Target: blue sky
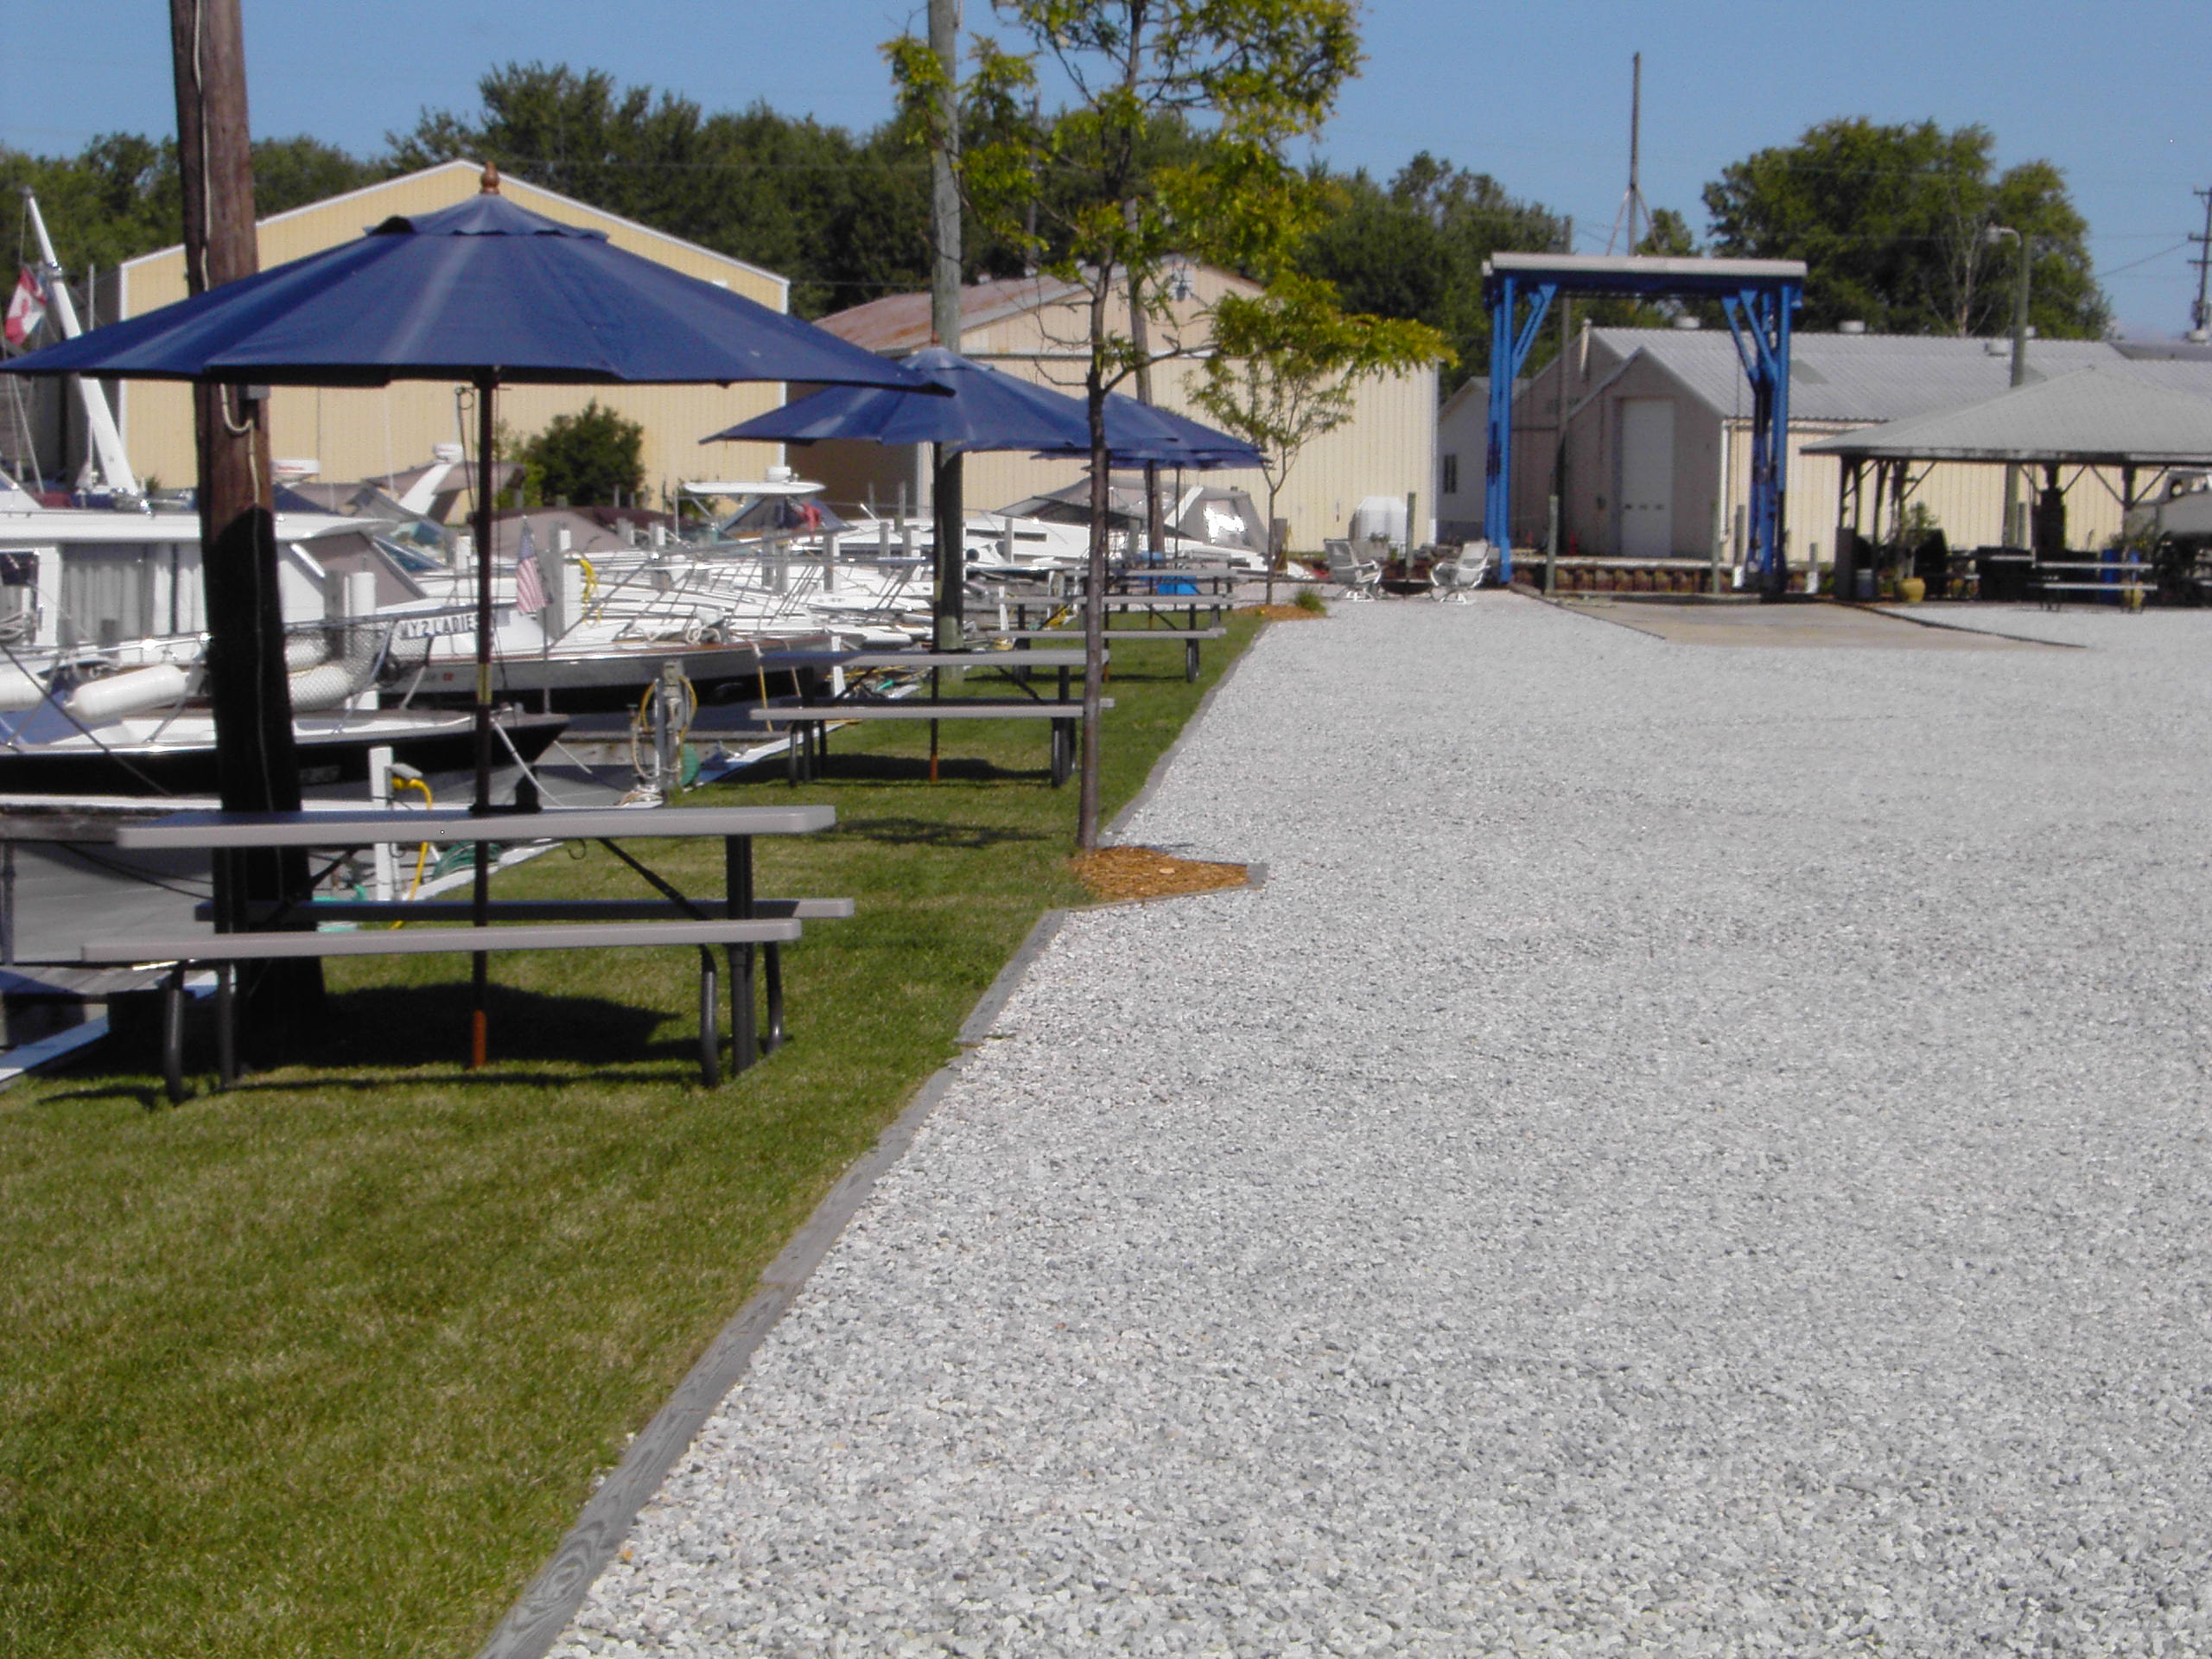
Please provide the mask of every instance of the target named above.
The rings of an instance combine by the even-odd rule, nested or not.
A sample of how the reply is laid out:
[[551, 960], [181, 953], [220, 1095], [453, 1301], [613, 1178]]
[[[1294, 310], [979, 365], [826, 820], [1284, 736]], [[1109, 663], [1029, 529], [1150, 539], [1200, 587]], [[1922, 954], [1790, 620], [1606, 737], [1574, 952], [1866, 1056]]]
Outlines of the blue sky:
[[[1368, 62], [1320, 147], [1332, 162], [1387, 174], [1420, 149], [1496, 175], [1513, 192], [1575, 216], [1580, 247], [1601, 251], [1625, 186], [1630, 53], [1644, 53], [1644, 195], [1702, 224], [1699, 190], [1728, 162], [1836, 115], [1989, 126], [2002, 163], [2043, 156], [2060, 166], [2094, 230], [2093, 252], [2118, 318], [2130, 332], [2171, 335], [2184, 327], [2196, 280], [2184, 237], [2204, 222], [2194, 189], [2212, 185], [2212, 99], [2207, 99], [2202, 7], [2157, 0], [2121, 6], [2016, 0], [2002, 6], [1953, 0], [1675, 3], [1573, 0], [1508, 7], [1431, 0], [1373, 0], [1363, 22]], [[922, 22], [921, 0], [791, 0], [788, 3], [540, 0], [534, 3], [245, 0], [251, 123], [261, 136], [308, 134], [368, 154], [426, 107], [473, 109], [478, 76], [506, 60], [563, 61], [690, 96], [711, 110], [766, 100], [777, 108], [855, 127], [873, 124], [889, 106], [879, 42]], [[173, 131], [166, 9], [151, 0], [75, 0], [0, 62], [0, 142], [38, 152], [69, 152], [102, 131]], [[971, 26], [988, 22], [988, 6], [967, 0]]]

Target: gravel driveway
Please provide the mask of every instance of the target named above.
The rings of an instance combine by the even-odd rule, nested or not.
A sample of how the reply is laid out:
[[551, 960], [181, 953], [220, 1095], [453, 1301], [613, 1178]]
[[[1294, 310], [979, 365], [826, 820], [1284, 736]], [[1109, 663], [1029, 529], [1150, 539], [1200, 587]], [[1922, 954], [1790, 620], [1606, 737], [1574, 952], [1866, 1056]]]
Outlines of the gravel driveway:
[[1075, 916], [660, 1495], [556, 1651], [810, 1654], [2212, 1654], [2212, 1163], [2206, 1140], [2212, 615], [2073, 613], [2031, 626], [2087, 650], [1710, 650], [1490, 593], [1473, 608], [1390, 602], [1266, 632], [1125, 838], [1268, 866], [1265, 888]]

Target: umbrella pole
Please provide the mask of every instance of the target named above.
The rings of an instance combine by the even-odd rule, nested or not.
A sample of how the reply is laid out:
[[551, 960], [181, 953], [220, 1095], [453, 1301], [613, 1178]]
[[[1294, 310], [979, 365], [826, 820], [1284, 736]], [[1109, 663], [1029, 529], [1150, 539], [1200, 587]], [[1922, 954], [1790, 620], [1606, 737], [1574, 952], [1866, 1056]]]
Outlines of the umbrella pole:
[[[487, 377], [477, 382], [478, 402], [477, 575], [475, 723], [475, 786], [472, 811], [480, 817], [491, 811], [492, 711], [491, 664], [493, 442], [493, 382]], [[472, 954], [472, 1001], [469, 1066], [480, 1070], [487, 1062], [488, 953], [479, 951]], [[487, 926], [490, 883], [489, 842], [474, 843], [472, 924], [479, 929]]]

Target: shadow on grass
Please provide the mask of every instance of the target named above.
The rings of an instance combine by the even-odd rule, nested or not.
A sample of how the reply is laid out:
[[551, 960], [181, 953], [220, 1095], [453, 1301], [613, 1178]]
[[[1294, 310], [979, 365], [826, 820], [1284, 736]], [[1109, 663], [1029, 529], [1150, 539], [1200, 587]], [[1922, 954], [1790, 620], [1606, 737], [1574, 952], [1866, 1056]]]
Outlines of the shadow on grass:
[[915, 845], [977, 849], [1013, 843], [1041, 842], [1048, 838], [1041, 832], [1004, 826], [931, 821], [915, 817], [842, 818], [836, 832], [888, 844]]
[[[469, 998], [466, 984], [386, 986], [332, 993], [323, 1019], [269, 1051], [243, 1056], [251, 1071], [238, 1090], [362, 1090], [480, 1082], [498, 1085], [569, 1086], [579, 1080], [573, 1071], [514, 1071], [514, 1062], [588, 1065], [593, 1085], [670, 1082], [668, 1061], [696, 1065], [696, 1036], [688, 1032], [657, 1040], [656, 1032], [675, 1020], [670, 1014], [596, 997], [550, 995], [493, 984], [486, 1001], [492, 1068], [479, 1073], [461, 1066], [468, 1046]], [[167, 1103], [158, 1078], [159, 1054], [149, 1040], [99, 1043], [67, 1069], [82, 1085], [52, 1096], [55, 1101], [88, 1102], [125, 1097], [151, 1107]], [[216, 1065], [213, 1007], [204, 1001], [191, 1007], [185, 1056], [187, 1077], [211, 1077]], [[303, 1067], [322, 1075], [279, 1083], [255, 1082], [250, 1072]], [[727, 984], [720, 991], [727, 1020]]]
[[[831, 751], [818, 764], [817, 782], [930, 784], [928, 756]], [[940, 754], [938, 783], [1041, 784], [1049, 786], [1049, 764], [1041, 764], [1035, 768], [1003, 766], [988, 760]]]

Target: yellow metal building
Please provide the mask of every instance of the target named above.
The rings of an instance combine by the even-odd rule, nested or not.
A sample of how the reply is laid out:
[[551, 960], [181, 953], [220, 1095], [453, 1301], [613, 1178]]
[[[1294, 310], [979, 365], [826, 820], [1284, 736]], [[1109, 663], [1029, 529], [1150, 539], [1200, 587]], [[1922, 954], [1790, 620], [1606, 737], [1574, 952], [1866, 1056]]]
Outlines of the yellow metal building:
[[[581, 410], [593, 398], [643, 424], [646, 488], [655, 499], [682, 480], [706, 475], [756, 477], [781, 456], [775, 445], [698, 447], [702, 435], [779, 405], [784, 395], [780, 385], [731, 386], [515, 386], [500, 390], [499, 412], [502, 427], [518, 439], [543, 429], [555, 415]], [[438, 382], [401, 381], [382, 390], [276, 387], [271, 397], [273, 451], [279, 459], [313, 459], [319, 477], [337, 482], [385, 476], [429, 460], [436, 444], [474, 440], [457, 417], [455, 386]], [[260, 264], [264, 270], [347, 242], [388, 217], [426, 213], [454, 205], [480, 189], [481, 166], [458, 160], [264, 219], [258, 226]], [[665, 266], [724, 287], [779, 311], [788, 310], [788, 279], [506, 175], [500, 190], [520, 206], [554, 219], [607, 232], [612, 243]], [[139, 381], [119, 387], [119, 423], [136, 472], [168, 487], [194, 483], [196, 467], [189, 391], [180, 384]], [[177, 245], [128, 262], [113, 273], [100, 312], [110, 318], [139, 315], [187, 296], [183, 249]]]
[[[1318, 553], [1324, 537], [1343, 535], [1352, 512], [1367, 495], [1418, 496], [1421, 518], [1433, 518], [1437, 381], [1430, 369], [1366, 382], [1357, 390], [1351, 419], [1300, 450], [1274, 512], [1289, 523], [1292, 549]], [[1084, 289], [1049, 276], [984, 281], [963, 289], [961, 353], [973, 360], [1080, 398], [1088, 354], [1088, 302]], [[893, 507], [902, 486], [911, 505], [928, 499], [929, 467], [925, 448], [840, 442], [791, 448], [790, 461], [804, 476], [822, 481], [832, 503]], [[1213, 266], [1184, 266], [1168, 320], [1149, 321], [1147, 345], [1155, 353], [1180, 346], [1186, 355], [1154, 367], [1154, 402], [1205, 421], [1189, 392], [1202, 379], [1211, 309], [1229, 291], [1257, 293], [1256, 286]], [[1073, 484], [1085, 474], [1081, 461], [1037, 459], [1025, 453], [988, 453], [967, 458], [963, 504], [970, 512], [988, 511]], [[931, 344], [930, 296], [925, 291], [889, 296], [823, 318], [820, 326], [855, 344], [895, 359]], [[1246, 490], [1263, 513], [1267, 505], [1265, 480], [1255, 469], [1203, 474], [1203, 481]], [[1130, 323], [1124, 296], [1108, 326], [1127, 336]], [[1133, 380], [1113, 389], [1135, 396]]]

